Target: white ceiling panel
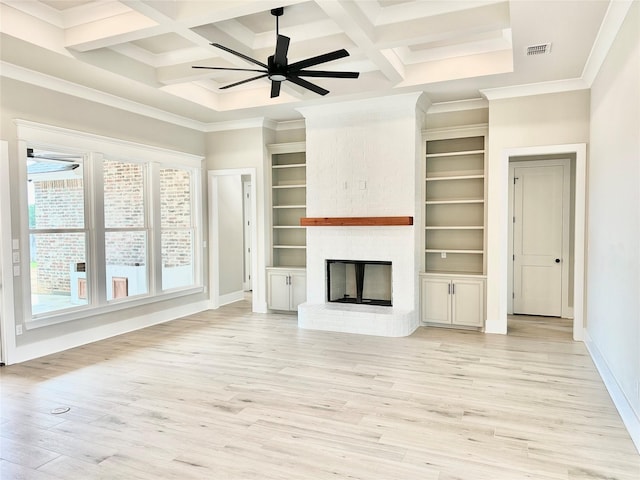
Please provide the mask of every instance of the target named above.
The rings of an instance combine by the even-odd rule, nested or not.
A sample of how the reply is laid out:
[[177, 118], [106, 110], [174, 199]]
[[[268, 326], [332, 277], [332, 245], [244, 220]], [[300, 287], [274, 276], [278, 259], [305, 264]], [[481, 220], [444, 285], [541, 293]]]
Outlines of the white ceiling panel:
[[[610, 4], [608, 0], [511, 0], [324, 0], [279, 2], [271, 0], [198, 1], [124, 0], [0, 0], [3, 48], [1, 60], [12, 67], [62, 81], [71, 87], [94, 89], [153, 109], [203, 122], [214, 122], [245, 117], [300, 118], [296, 109], [310, 102], [372, 97], [410, 91], [424, 91], [434, 102], [455, 101], [480, 97], [479, 90], [580, 78]], [[359, 79], [304, 77], [330, 93], [323, 97], [288, 80], [282, 83], [280, 97], [270, 98], [271, 80], [262, 78], [229, 88], [221, 88], [260, 75], [260, 72], [192, 69], [194, 65], [259, 71], [276, 49], [276, 20], [270, 10], [284, 5], [284, 13], [279, 19], [280, 34], [289, 36], [288, 64], [345, 48], [350, 56], [306, 68], [336, 72], [360, 71]], [[526, 46], [549, 42], [554, 46], [550, 54], [534, 58], [525, 56]]]

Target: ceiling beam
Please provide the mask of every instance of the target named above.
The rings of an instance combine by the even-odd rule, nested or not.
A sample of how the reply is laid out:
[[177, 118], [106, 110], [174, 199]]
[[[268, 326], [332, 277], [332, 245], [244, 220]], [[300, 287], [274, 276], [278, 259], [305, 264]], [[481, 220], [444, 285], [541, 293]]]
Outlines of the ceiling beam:
[[333, 1], [319, 0], [318, 4], [328, 16], [332, 18], [363, 53], [367, 57], [375, 64], [391, 84], [395, 85], [403, 80], [403, 72], [400, 63], [388, 52], [382, 52], [377, 46], [375, 41], [376, 33], [373, 25], [366, 16], [355, 3], [342, 0]]

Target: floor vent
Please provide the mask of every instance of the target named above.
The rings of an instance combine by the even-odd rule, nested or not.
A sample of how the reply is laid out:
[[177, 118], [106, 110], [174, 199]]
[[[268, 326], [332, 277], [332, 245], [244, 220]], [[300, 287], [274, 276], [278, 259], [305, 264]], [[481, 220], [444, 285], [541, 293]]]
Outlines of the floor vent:
[[534, 45], [526, 47], [526, 55], [528, 56], [539, 55], [549, 54], [551, 50], [551, 43], [545, 43], [543, 44]]

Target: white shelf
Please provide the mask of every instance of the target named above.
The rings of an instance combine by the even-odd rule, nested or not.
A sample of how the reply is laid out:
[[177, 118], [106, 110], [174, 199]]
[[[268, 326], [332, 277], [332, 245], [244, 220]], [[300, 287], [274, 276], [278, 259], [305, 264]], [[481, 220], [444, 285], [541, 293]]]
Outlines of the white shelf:
[[484, 226], [478, 225], [476, 226], [426, 226], [425, 229], [428, 230], [484, 230]]
[[466, 250], [444, 249], [425, 249], [425, 253], [435, 253], [458, 254], [483, 254], [483, 250]]
[[447, 172], [430, 173], [425, 179], [427, 182], [438, 181], [460, 180], [479, 179], [484, 179], [484, 173], [480, 173], [476, 171], [465, 173]]
[[273, 205], [273, 208], [276, 209], [302, 209], [306, 208], [306, 205]]
[[441, 153], [426, 154], [426, 158], [434, 158], [449, 157], [453, 157], [466, 155], [485, 154], [484, 148], [479, 150], [457, 151]]
[[475, 204], [484, 203], [484, 199], [472, 198], [466, 199], [463, 198], [459, 199], [428, 200], [424, 203], [427, 205], [448, 204]]
[[306, 184], [283, 184], [279, 185], [273, 185], [272, 188], [275, 189], [289, 189], [302, 188], [306, 188]]
[[276, 249], [305, 249], [306, 251], [306, 246], [300, 245], [273, 245], [273, 248]]
[[280, 169], [299, 168], [305, 168], [306, 166], [306, 164], [302, 163], [304, 164], [294, 164], [276, 165], [272, 165], [272, 168], [275, 169]]
[[273, 229], [304, 229], [307, 228], [299, 225], [298, 225], [275, 225], [274, 224]]

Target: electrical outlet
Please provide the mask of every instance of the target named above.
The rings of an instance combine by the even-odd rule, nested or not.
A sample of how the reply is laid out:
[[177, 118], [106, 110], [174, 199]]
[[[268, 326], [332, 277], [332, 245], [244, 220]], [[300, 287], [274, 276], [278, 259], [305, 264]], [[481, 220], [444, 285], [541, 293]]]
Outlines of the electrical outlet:
[[23, 327], [20, 323], [19, 325], [16, 325], [16, 335], [22, 335], [23, 333]]
[[447, 257], [447, 253], [445, 252], [441, 252], [441, 257], [442, 259], [446, 259]]

